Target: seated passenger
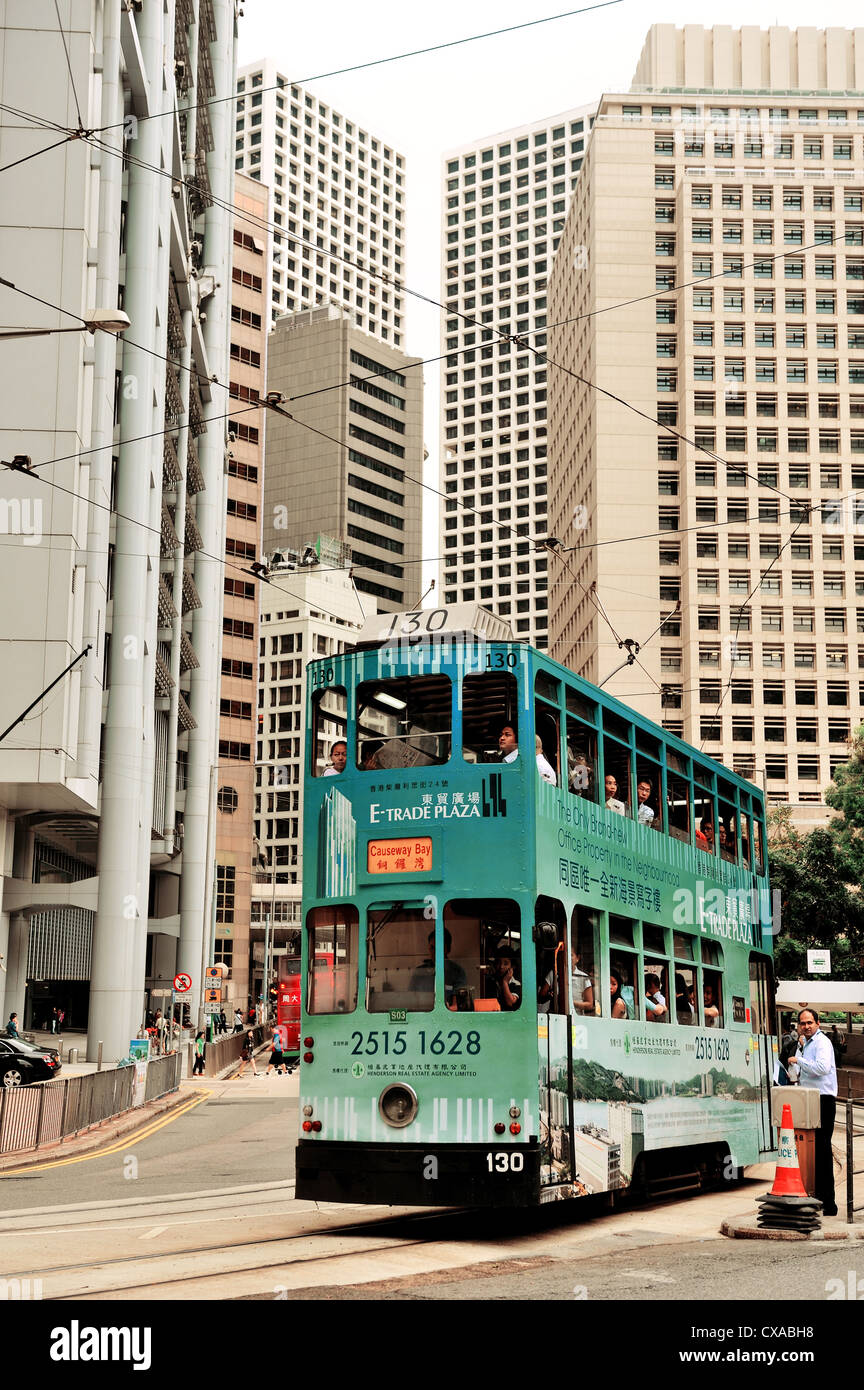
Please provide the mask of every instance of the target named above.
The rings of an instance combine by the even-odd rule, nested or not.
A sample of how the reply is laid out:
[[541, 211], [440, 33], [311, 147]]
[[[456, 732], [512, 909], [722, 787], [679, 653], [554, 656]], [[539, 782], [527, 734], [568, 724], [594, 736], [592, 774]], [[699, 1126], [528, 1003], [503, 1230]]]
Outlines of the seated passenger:
[[620, 815], [625, 815], [626, 811], [625, 804], [616, 798], [618, 789], [616, 778], [611, 775], [606, 775], [605, 779], [606, 807]]
[[585, 1013], [594, 1013], [595, 1004], [594, 1000], [593, 983], [590, 976], [580, 968], [580, 954], [575, 948], [571, 948], [571, 1007], [574, 1012]]
[[519, 753], [517, 737], [514, 727], [506, 723], [501, 729], [498, 739], [498, 761], [510, 763], [518, 759]]
[[536, 751], [536, 759], [538, 772], [542, 779], [548, 783], [557, 786], [557, 777], [554, 770], [544, 755], [542, 739], [540, 735], [536, 735], [535, 741]]
[[709, 847], [707, 838], [704, 833], [700, 822], [700, 826], [694, 831], [695, 846], [707, 852]]
[[720, 1010], [715, 1000], [714, 986], [706, 980], [703, 984], [703, 1001], [705, 1022], [705, 1026], [717, 1026], [720, 1018]]
[[521, 1001], [522, 985], [515, 975], [513, 950], [505, 945], [499, 947], [496, 953], [493, 980], [495, 988], [495, 995], [502, 1011], [512, 1011], [519, 1008]]
[[653, 825], [655, 820], [655, 810], [647, 803], [652, 794], [652, 785], [649, 779], [643, 778], [637, 784], [637, 792], [638, 804], [637, 817], [640, 824]]
[[334, 776], [339, 775], [344, 772], [347, 761], [347, 744], [345, 740], [340, 739], [335, 741], [331, 746], [330, 755], [331, 765], [324, 770], [324, 776]]
[[661, 981], [656, 974], [652, 973], [645, 976], [645, 993], [647, 1017], [648, 1021], [665, 1021], [668, 1013], [665, 998], [660, 991]]
[[628, 1006], [622, 993], [623, 984], [621, 975], [613, 968], [610, 972], [610, 983], [611, 1017], [621, 1019], [628, 1019], [630, 1015]]
[[676, 973], [675, 978], [676, 1004], [676, 1019], [679, 1024], [691, 1025], [695, 1022], [694, 1013], [690, 999], [687, 983], [681, 974]]
[[[700, 822], [700, 830], [705, 841], [705, 845], [700, 847], [706, 848], [709, 852], [714, 853], [714, 829], [712, 821], [709, 818], [703, 817]], [[697, 834], [697, 844], [699, 842]]]

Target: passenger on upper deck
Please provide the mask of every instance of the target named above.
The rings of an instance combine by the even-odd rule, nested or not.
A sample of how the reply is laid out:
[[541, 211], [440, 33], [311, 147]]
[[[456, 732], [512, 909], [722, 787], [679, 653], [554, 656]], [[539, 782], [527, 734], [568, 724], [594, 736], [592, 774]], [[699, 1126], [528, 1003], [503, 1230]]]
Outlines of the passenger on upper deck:
[[557, 785], [557, 777], [555, 772], [543, 753], [543, 743], [540, 735], [536, 735], [535, 740], [537, 769], [542, 779], [552, 785]]
[[643, 778], [637, 782], [637, 794], [638, 802], [637, 819], [641, 824], [653, 825], [655, 818], [655, 810], [647, 803], [652, 794], [652, 785], [649, 779]]
[[585, 753], [580, 751], [574, 752], [568, 748], [568, 780], [569, 790], [574, 793], [587, 796], [591, 795], [593, 776], [593, 771]]
[[331, 747], [330, 753], [331, 765], [324, 770], [324, 776], [334, 776], [339, 775], [344, 772], [347, 762], [347, 744], [345, 740], [340, 739], [335, 741]]
[[610, 986], [611, 1014], [612, 1018], [625, 1019], [629, 1018], [629, 1009], [622, 993], [622, 977], [614, 967], [610, 972]]
[[519, 753], [517, 737], [514, 726], [508, 723], [501, 728], [498, 739], [498, 761], [510, 763], [518, 759]]
[[626, 815], [626, 808], [624, 803], [617, 799], [617, 795], [618, 787], [616, 778], [610, 774], [605, 776], [606, 807], [620, 815]]
[[661, 982], [659, 976], [655, 973], [648, 973], [645, 978], [645, 995], [646, 1009], [648, 1021], [663, 1021], [667, 1015], [667, 1010], [665, 997], [661, 992]]
[[700, 832], [705, 842], [704, 846], [700, 844], [698, 832], [697, 835], [697, 844], [706, 849], [710, 852], [714, 853], [714, 830], [713, 823], [707, 818], [703, 817], [700, 821]]

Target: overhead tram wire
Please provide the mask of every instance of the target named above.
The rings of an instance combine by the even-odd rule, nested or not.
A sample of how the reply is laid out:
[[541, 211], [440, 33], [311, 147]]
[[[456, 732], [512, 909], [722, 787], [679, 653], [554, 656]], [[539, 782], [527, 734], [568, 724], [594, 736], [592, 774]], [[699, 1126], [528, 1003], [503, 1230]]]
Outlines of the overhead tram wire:
[[78, 117], [78, 126], [79, 132], [83, 132], [84, 128], [82, 115], [77, 93], [66, 37], [62, 24], [59, 8], [58, 0], [54, 0], [54, 5], [58, 26], [66, 60], [70, 83]]
[[[574, 10], [516, 24], [394, 55], [364, 62], [266, 87], [255, 88], [256, 93], [283, 91], [293, 86], [304, 86], [310, 83], [386, 65], [431, 53], [443, 51], [478, 41], [548, 24], [619, 4], [623, 0], [600, 0], [600, 2]], [[184, 112], [240, 99], [246, 94], [234, 92], [231, 96], [211, 98], [194, 106], [183, 107]], [[176, 110], [140, 117], [140, 121], [154, 119], [158, 116], [176, 115]], [[118, 128], [120, 123], [98, 127], [100, 133]]]
[[66, 134], [64, 138], [38, 150], [34, 151], [29, 154], [0, 167], [0, 174], [19, 166], [35, 158], [70, 142], [79, 137], [75, 134]]

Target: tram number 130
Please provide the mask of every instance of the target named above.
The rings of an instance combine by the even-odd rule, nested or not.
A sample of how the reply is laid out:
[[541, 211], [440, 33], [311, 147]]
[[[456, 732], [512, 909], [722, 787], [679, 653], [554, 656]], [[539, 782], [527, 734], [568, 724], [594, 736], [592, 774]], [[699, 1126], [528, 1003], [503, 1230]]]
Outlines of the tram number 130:
[[490, 1173], [520, 1172], [524, 1170], [524, 1154], [518, 1150], [508, 1151], [491, 1152], [487, 1154], [487, 1168]]

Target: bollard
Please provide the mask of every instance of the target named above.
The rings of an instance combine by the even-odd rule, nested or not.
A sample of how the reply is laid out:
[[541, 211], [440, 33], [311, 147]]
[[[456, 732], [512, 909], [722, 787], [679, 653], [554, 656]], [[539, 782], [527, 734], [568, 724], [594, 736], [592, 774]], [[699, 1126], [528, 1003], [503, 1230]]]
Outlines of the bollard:
[[103, 1043], [100, 1039], [98, 1043], [97, 1056], [97, 1072], [101, 1072], [102, 1066]]
[[78, 1061], [78, 1048], [70, 1047], [68, 1052], [67, 1063], [69, 1065], [77, 1065]]

